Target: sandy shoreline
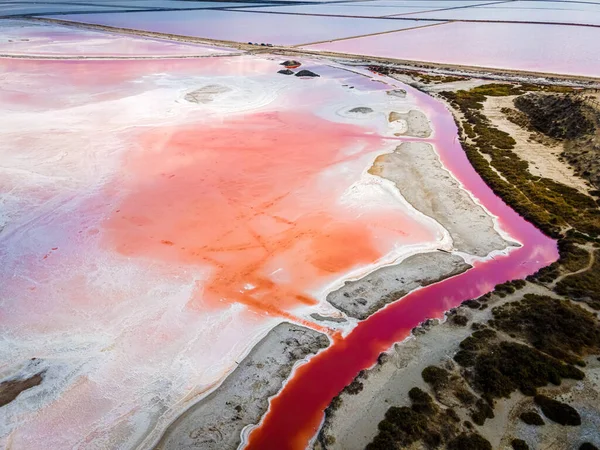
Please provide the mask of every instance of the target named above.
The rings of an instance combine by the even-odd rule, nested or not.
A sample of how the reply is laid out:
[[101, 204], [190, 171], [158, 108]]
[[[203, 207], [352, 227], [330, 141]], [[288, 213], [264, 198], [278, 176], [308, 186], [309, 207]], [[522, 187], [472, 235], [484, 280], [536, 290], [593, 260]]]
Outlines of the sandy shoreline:
[[428, 143], [416, 142], [406, 142], [397, 147], [393, 153], [380, 156], [375, 162], [370, 172], [394, 182], [405, 199], [424, 214], [436, 220], [449, 232], [454, 244], [454, 250], [471, 254], [475, 256], [484, 257], [496, 250], [501, 250], [510, 245], [496, 232], [492, 218], [481, 206], [477, 205], [466, 191], [461, 187], [456, 179], [444, 168], [432, 146]]
[[242, 431], [246, 426], [257, 423], [268, 408], [268, 399], [279, 391], [285, 380], [289, 377], [295, 364], [329, 345], [329, 340], [324, 334], [297, 325], [284, 322], [272, 329], [250, 352], [216, 390], [200, 400], [177, 418], [168, 428], [155, 448], [159, 450], [200, 449], [234, 449], [240, 445]]

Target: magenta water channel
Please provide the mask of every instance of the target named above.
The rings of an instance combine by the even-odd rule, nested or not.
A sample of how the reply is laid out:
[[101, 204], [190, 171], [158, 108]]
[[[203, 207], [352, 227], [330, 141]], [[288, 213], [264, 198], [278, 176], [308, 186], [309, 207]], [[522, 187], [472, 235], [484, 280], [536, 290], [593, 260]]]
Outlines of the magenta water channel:
[[411, 88], [406, 88], [417, 100], [423, 110], [428, 112], [435, 129], [435, 137], [429, 140], [435, 147], [442, 162], [481, 205], [497, 218], [498, 226], [522, 246], [473, 264], [473, 268], [461, 274], [413, 292], [363, 321], [345, 337], [336, 339], [331, 346], [298, 368], [279, 394], [271, 400], [269, 410], [257, 428], [250, 434], [246, 449], [304, 449], [318, 430], [323, 418], [324, 410], [338, 393], [355, 378], [359, 371], [373, 366], [380, 354], [396, 343], [405, 339], [413, 328], [428, 318], [441, 318], [446, 311], [466, 300], [477, 297], [491, 291], [495, 285], [511, 280], [523, 278], [558, 259], [557, 243], [522, 218], [493, 193], [471, 166], [457, 138], [457, 128], [450, 113], [443, 104], [430, 97]]

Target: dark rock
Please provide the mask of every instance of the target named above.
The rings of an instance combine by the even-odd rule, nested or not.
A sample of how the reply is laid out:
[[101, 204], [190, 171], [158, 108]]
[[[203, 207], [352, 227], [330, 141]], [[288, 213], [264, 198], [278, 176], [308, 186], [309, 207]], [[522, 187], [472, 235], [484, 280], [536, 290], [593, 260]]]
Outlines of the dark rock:
[[288, 69], [281, 69], [283, 70], [279, 70], [277, 73], [285, 75], [293, 75], [294, 73], [294, 72]]
[[364, 114], [369, 114], [373, 112], [374, 112], [372, 108], [366, 107], [356, 107], [348, 111], [349, 113]]
[[308, 70], [301, 70], [295, 74], [295, 76], [300, 77], [319, 77], [320, 75]]
[[301, 66], [301, 63], [299, 61], [293, 60], [287, 60], [279, 64], [282, 65], [286, 67], [297, 67]]

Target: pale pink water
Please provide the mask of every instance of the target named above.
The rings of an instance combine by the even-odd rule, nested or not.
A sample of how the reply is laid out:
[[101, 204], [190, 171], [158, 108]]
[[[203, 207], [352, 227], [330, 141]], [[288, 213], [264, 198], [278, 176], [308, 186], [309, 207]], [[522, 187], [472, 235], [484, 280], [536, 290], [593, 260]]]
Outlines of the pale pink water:
[[425, 28], [305, 46], [307, 50], [337, 52], [420, 61], [563, 74], [600, 77], [600, 58], [598, 58], [598, 42], [600, 42], [600, 28], [578, 27], [555, 25], [545, 25], [497, 23], [465, 23], [455, 22]]

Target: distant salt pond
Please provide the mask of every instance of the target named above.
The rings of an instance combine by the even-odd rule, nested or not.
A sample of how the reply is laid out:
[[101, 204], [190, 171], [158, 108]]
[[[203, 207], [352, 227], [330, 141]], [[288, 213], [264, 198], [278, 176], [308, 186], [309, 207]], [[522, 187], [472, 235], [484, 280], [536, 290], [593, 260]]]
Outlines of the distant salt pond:
[[425, 28], [318, 44], [302, 47], [308, 50], [312, 50], [345, 53], [410, 60], [516, 70], [600, 77], [600, 58], [598, 58], [598, 42], [600, 42], [600, 28], [551, 25], [492, 23], [467, 23], [455, 22]]

